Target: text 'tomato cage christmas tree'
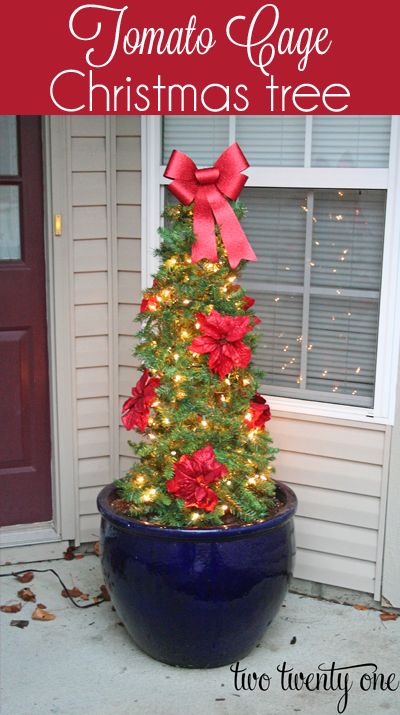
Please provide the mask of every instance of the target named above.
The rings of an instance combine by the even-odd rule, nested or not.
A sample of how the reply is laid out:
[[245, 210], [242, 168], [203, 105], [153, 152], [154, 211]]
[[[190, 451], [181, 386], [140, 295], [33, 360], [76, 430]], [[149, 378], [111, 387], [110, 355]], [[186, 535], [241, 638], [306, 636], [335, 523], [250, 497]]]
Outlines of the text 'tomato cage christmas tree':
[[251, 523], [268, 517], [276, 508], [276, 487], [271, 475], [276, 451], [264, 424], [270, 419], [269, 405], [257, 391], [262, 374], [250, 364], [256, 341], [256, 326], [260, 321], [251, 309], [255, 301], [247, 296], [236, 280], [246, 260], [257, 260], [239, 222], [244, 209], [235, 202], [247, 179], [241, 172], [249, 165], [236, 142], [226, 149], [211, 168], [198, 169], [191, 159], [179, 151], [173, 151], [164, 175], [174, 180], [168, 187], [181, 203], [166, 208], [167, 226], [161, 229], [160, 267], [151, 287], [145, 291], [138, 318], [142, 323], [135, 352], [142, 362], [143, 373], [122, 409], [122, 422], [128, 430], [135, 429], [145, 437], [141, 442], [130, 444], [139, 459], [125, 477], [117, 482], [118, 499], [113, 507], [141, 521], [172, 527], [204, 527]]

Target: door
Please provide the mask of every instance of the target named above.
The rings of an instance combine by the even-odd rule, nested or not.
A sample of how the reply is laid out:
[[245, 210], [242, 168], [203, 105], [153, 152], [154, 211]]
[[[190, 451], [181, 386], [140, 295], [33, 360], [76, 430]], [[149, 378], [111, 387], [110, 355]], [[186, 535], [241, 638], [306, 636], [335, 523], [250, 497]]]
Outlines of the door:
[[46, 306], [43, 211], [43, 192], [41, 126], [41, 117], [2, 115], [0, 119], [0, 526], [48, 521], [52, 518], [51, 465]]

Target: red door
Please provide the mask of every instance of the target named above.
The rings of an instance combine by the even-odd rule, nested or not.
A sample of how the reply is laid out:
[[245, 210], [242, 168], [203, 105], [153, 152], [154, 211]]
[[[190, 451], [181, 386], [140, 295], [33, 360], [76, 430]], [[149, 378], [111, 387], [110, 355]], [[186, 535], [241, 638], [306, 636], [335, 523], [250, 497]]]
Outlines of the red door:
[[51, 457], [49, 407], [46, 307], [43, 220], [43, 194], [41, 124], [40, 117], [4, 115], [0, 117], [0, 526], [48, 521], [52, 518], [50, 461]]

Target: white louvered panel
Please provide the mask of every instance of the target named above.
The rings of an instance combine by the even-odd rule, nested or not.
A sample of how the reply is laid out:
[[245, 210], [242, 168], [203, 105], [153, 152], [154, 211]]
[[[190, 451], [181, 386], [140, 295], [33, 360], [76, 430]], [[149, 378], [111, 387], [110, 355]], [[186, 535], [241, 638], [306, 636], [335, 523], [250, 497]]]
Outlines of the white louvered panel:
[[96, 542], [99, 540], [100, 526], [100, 514], [92, 514], [94, 515], [82, 516], [80, 517], [79, 522], [80, 537], [81, 543], [85, 543]]
[[95, 115], [91, 116], [71, 116], [71, 136], [76, 137], [90, 137], [105, 136], [105, 117], [101, 115]]
[[362, 528], [296, 516], [295, 521], [297, 547], [360, 559], [375, 562], [376, 556], [378, 531], [372, 529]]
[[197, 116], [177, 116], [163, 116], [163, 163], [167, 164], [172, 150], [177, 149], [189, 155], [198, 166], [212, 165], [220, 154], [229, 144], [229, 117]]
[[276, 466], [276, 478], [290, 482], [295, 485], [300, 484], [326, 489], [332, 489], [339, 491], [378, 497], [380, 496], [382, 475], [382, 467], [374, 464], [369, 464], [337, 458], [324, 457], [317, 455], [303, 454], [282, 450], [277, 457]]
[[85, 138], [72, 138], [72, 171], [76, 172], [81, 171], [105, 171], [106, 167], [106, 156], [105, 139], [102, 137], [94, 138], [89, 137]]
[[236, 138], [251, 166], [285, 166], [299, 167], [304, 165], [305, 128], [306, 124], [305, 116], [237, 116], [236, 121]]
[[140, 137], [141, 131], [141, 120], [140, 116], [118, 115], [116, 117], [116, 132], [117, 136], [133, 136]]
[[391, 116], [375, 115], [369, 116], [355, 115], [353, 116], [314, 116], [312, 132], [312, 166], [339, 167], [388, 167], [390, 139]]
[[118, 361], [120, 366], [129, 367], [127, 368], [137, 367], [139, 363], [137, 358], [132, 354], [135, 341], [129, 336], [120, 335], [118, 343], [119, 345], [118, 356], [119, 360]]
[[77, 399], [77, 423], [78, 429], [109, 426], [110, 415], [109, 400], [108, 396], [101, 398]]
[[138, 271], [140, 267], [141, 257], [141, 244], [140, 239], [127, 239], [121, 238], [117, 240], [118, 248], [118, 269], [126, 271]]
[[104, 335], [108, 333], [108, 307], [106, 303], [102, 305], [84, 305], [75, 307], [75, 332], [76, 336]]
[[120, 424], [119, 430], [120, 452], [120, 456], [128, 457], [132, 459], [134, 457], [134, 453], [128, 443], [128, 440], [134, 443], [137, 443], [143, 440], [143, 436], [138, 434], [135, 430], [126, 430], [124, 426]]
[[109, 428], [104, 427], [102, 428], [94, 428], [78, 430], [78, 458], [104, 457], [110, 456], [110, 432]]
[[92, 239], [107, 238], [107, 227], [106, 206], [95, 206], [93, 207], [74, 207], [72, 220], [73, 228], [73, 238], [78, 240], [94, 238]]
[[139, 306], [137, 307], [137, 311], [133, 308], [131, 304], [120, 303], [118, 307], [118, 330], [119, 334], [130, 336], [137, 332], [137, 324], [134, 320], [136, 314], [139, 310]]
[[74, 172], [72, 175], [72, 201], [74, 206], [96, 206], [107, 204], [106, 191], [106, 172]]
[[89, 273], [76, 273], [74, 279], [74, 299], [75, 305], [82, 305], [108, 303], [108, 293], [107, 272], [91, 272]]
[[97, 509], [96, 502], [97, 496], [101, 489], [103, 485], [93, 487], [83, 488], [79, 489], [79, 499], [80, 515], [92, 515], [97, 513]]
[[143, 373], [141, 372], [134, 367], [119, 366], [119, 394], [122, 396], [127, 397], [131, 394], [131, 390]]
[[341, 458], [356, 462], [379, 465], [383, 465], [383, 458], [385, 435], [384, 431], [366, 429], [312, 421], [279, 417], [275, 416], [267, 425], [277, 447], [286, 451], [317, 455], [321, 457]]
[[294, 573], [295, 577], [320, 583], [372, 593], [374, 592], [375, 574], [375, 564], [368, 561], [329, 554], [298, 548]]
[[374, 529], [378, 529], [379, 523], [379, 499], [373, 497], [357, 494], [346, 493], [325, 489], [319, 489], [314, 487], [302, 485], [291, 485], [298, 498], [298, 515], [326, 521]]
[[111, 482], [113, 477], [110, 472], [110, 457], [105, 457], [80, 459], [78, 465], [79, 483], [80, 487], [88, 487], [101, 485]]
[[85, 367], [95, 367], [108, 365], [108, 338], [105, 334], [101, 336], [81, 337], [75, 339], [76, 361], [76, 367], [80, 368]]
[[140, 205], [141, 199], [141, 173], [138, 171], [118, 171], [116, 176], [117, 184], [117, 204], [133, 204]]
[[128, 171], [139, 170], [141, 169], [140, 156], [140, 137], [125, 137], [117, 137], [116, 146], [116, 158], [117, 170], [124, 170]]
[[73, 242], [74, 265], [74, 272], [97, 271], [107, 270], [107, 243], [106, 239], [93, 239], [85, 240], [81, 239]]
[[[142, 296], [141, 291], [141, 276], [139, 272], [119, 271], [118, 274], [118, 298], [120, 303], [131, 304], [132, 307], [132, 320], [138, 312]], [[136, 309], [133, 308], [136, 304]]]
[[134, 463], [138, 461], [138, 459], [132, 452], [132, 455], [128, 457], [124, 456], [120, 456], [120, 475], [123, 476], [131, 469]]
[[80, 398], [109, 396], [109, 372], [108, 367], [91, 367], [89, 368], [81, 368], [76, 370], [76, 387], [78, 400]]
[[141, 211], [140, 206], [130, 205], [119, 205], [117, 208], [117, 233], [119, 238], [139, 238], [141, 231]]

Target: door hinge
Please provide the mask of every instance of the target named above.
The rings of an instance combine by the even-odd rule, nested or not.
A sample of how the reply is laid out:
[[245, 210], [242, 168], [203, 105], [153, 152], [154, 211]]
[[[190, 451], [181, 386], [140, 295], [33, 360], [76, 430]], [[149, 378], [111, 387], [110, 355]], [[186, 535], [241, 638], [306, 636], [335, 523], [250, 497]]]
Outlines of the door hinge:
[[62, 218], [61, 214], [55, 214], [54, 217], [54, 235], [57, 236], [61, 236], [62, 234]]

